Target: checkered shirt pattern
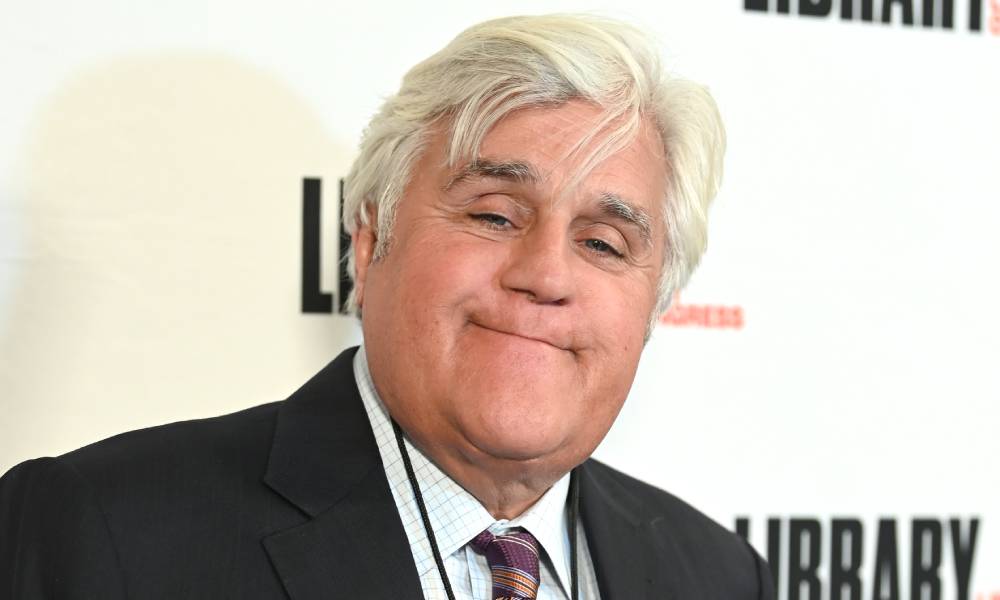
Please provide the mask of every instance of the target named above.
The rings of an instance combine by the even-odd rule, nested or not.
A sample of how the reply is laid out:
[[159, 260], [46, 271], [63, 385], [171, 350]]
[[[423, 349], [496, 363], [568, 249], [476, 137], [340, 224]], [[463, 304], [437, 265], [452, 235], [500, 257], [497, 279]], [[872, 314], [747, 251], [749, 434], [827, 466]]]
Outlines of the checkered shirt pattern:
[[[569, 476], [565, 476], [557, 482], [531, 507], [516, 519], [496, 521], [476, 499], [442, 471], [406, 438], [405, 442], [453, 590], [458, 600], [491, 600], [492, 576], [486, 557], [475, 550], [470, 542], [485, 529], [498, 536], [522, 527], [537, 539], [541, 549], [540, 578], [537, 600], [569, 600], [570, 572], [569, 536], [566, 510]], [[389, 416], [375, 389], [368, 367], [363, 345], [354, 358], [354, 373], [377, 444], [393, 497], [399, 512], [421, 582], [426, 600], [447, 600], [446, 595], [402, 461]], [[584, 600], [599, 600], [597, 581], [582, 525], [579, 521], [576, 525], [578, 544], [579, 599]]]

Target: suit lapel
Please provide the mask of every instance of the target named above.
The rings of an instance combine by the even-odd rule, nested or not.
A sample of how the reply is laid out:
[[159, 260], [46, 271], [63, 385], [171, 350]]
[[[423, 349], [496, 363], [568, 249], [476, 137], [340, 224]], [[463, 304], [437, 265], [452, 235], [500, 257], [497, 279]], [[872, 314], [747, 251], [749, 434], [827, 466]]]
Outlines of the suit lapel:
[[356, 349], [345, 351], [281, 405], [264, 482], [309, 517], [303, 524], [272, 534], [262, 542], [291, 599], [298, 600], [345, 597], [380, 599], [421, 599], [421, 587], [408, 542], [386, 479], [378, 449], [354, 379], [353, 360]]
[[617, 480], [607, 475], [607, 469], [591, 459], [579, 467], [580, 479], [580, 514], [594, 566], [602, 600], [625, 600], [648, 599], [665, 600], [681, 598], [675, 572], [671, 571], [671, 564], [681, 564], [672, 557], [673, 550], [658, 542], [657, 536], [653, 535], [654, 523], [650, 523], [641, 502]]

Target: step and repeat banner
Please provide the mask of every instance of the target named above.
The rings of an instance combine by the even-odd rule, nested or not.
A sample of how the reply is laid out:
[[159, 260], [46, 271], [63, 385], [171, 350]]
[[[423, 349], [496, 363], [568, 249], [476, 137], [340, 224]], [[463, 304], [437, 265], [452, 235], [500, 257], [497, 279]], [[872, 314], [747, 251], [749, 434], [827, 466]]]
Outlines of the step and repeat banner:
[[618, 0], [612, 3], [513, 0], [492, 6], [445, 0], [418, 3], [284, 2], [63, 3], [44, 1], [7, 6], [0, 27], [4, 81], [0, 110], [0, 472], [27, 458], [59, 454], [124, 430], [229, 412], [285, 397], [336, 354], [361, 340], [356, 319], [339, 313], [345, 295], [338, 272], [340, 187], [366, 122], [408, 68], [475, 22], [508, 14], [585, 10], [627, 19], [657, 35], [670, 69], [709, 85], [723, 112], [730, 139], [724, 186], [711, 213], [709, 249], [700, 268], [661, 321], [645, 351], [629, 401], [597, 455], [612, 465], [678, 494], [751, 541], [772, 564], [783, 599], [1000, 600], [1000, 282], [1000, 3], [996, 0]]

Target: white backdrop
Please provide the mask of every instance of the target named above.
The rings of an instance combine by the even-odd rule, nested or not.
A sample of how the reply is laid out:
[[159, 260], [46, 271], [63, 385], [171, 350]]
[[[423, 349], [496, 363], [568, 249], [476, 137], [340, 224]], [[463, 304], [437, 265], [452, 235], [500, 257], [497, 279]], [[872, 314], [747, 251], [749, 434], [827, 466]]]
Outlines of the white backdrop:
[[[523, 12], [596, 11], [639, 23], [660, 37], [670, 66], [713, 88], [731, 136], [725, 185], [711, 215], [710, 246], [702, 266], [647, 348], [630, 399], [597, 456], [681, 496], [729, 527], [744, 516], [752, 543], [768, 554], [767, 519], [781, 526], [779, 570], [783, 597], [806, 598], [808, 588], [833, 599], [832, 518], [857, 519], [863, 529], [859, 573], [865, 598], [889, 598], [890, 565], [898, 565], [899, 598], [959, 598], [959, 581], [970, 578], [967, 598], [1000, 599], [1000, 456], [998, 262], [1000, 96], [1000, 3], [982, 0], [982, 30], [969, 30], [970, 3], [957, 1], [953, 30], [904, 25], [903, 9], [912, 3], [919, 24], [922, 2], [889, 1], [890, 23], [842, 21], [838, 1], [825, 19], [772, 12], [748, 11], [740, 0], [575, 2], [510, 0], [492, 5], [440, 0], [418, 3], [350, 2], [118, 2], [58, 3], [47, 0], [6, 6], [0, 25], [0, 63], [4, 77], [0, 131], [0, 472], [29, 457], [58, 454], [123, 430], [222, 413], [284, 397], [343, 348], [361, 341], [352, 317], [301, 312], [302, 179], [323, 179], [322, 287], [336, 291], [337, 180], [347, 172], [363, 125], [410, 65], [441, 47], [462, 28], [486, 18]], [[818, 522], [819, 553], [791, 560], [790, 518]], [[910, 595], [914, 561], [940, 576], [940, 594]], [[815, 569], [819, 584], [788, 590], [789, 565]], [[897, 534], [895, 559], [876, 561], [876, 544], [892, 547], [879, 519], [890, 519]], [[912, 520], [936, 520], [942, 533], [917, 536], [927, 544], [913, 548]], [[940, 542], [940, 565], [925, 551]]]

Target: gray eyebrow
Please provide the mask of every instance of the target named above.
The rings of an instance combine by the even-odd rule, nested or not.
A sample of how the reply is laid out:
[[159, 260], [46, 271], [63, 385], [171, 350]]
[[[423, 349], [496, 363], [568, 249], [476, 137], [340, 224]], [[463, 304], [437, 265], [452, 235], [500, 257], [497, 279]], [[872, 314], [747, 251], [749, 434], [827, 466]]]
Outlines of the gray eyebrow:
[[458, 184], [475, 178], [488, 178], [512, 181], [518, 183], [535, 183], [541, 179], [531, 164], [518, 161], [495, 161], [480, 159], [472, 162], [461, 169], [452, 177], [444, 187], [445, 192]]
[[[478, 159], [461, 168], [456, 174], [451, 177], [443, 189], [447, 191], [459, 184], [472, 179], [487, 178], [506, 180], [524, 184], [537, 183], [541, 179], [535, 169], [530, 163], [519, 161], [494, 161], [487, 159]], [[652, 218], [645, 210], [614, 193], [606, 192], [600, 195], [598, 205], [602, 213], [609, 217], [620, 219], [637, 228], [643, 241], [648, 245], [652, 245]]]
[[607, 216], [620, 219], [638, 228], [641, 238], [648, 244], [652, 244], [652, 218], [646, 211], [631, 203], [616, 194], [607, 192], [601, 195], [599, 206], [602, 212]]

